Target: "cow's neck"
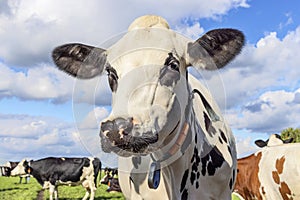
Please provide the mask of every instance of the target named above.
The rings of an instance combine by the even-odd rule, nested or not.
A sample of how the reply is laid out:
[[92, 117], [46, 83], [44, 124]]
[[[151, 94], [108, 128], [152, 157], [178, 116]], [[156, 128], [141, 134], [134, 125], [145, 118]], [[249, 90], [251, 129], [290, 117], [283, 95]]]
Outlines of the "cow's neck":
[[[159, 192], [162, 198], [167, 197], [165, 199], [169, 198], [173, 195], [178, 196], [172, 193], [173, 189], [179, 186], [182, 176], [187, 168], [189, 168], [190, 163], [184, 158], [191, 158], [193, 154], [193, 150], [195, 146], [195, 134], [194, 130], [200, 126], [196, 120], [194, 111], [191, 107], [189, 118], [189, 122], [188, 125], [184, 123], [181, 127], [180, 131], [178, 138], [182, 135], [187, 135], [182, 137], [184, 138], [182, 142], [180, 139], [180, 144], [178, 150], [173, 152], [174, 154], [165, 160], [155, 160], [151, 155], [140, 157], [135, 157], [131, 158], [131, 171], [129, 175], [127, 180], [128, 190], [131, 191], [131, 199], [138, 199], [143, 196], [144, 192], [148, 190], [150, 184], [147, 184], [149, 177], [149, 169], [151, 165], [154, 161], [160, 162], [160, 166], [161, 168], [160, 173], [161, 179], [157, 189], [152, 188], [151, 191], [155, 191]], [[128, 167], [128, 158], [121, 158], [124, 167], [125, 163]], [[175, 148], [173, 144], [170, 150]], [[168, 180], [174, 180], [170, 184]], [[161, 193], [158, 191], [164, 191]], [[181, 156], [184, 154], [186, 156]], [[199, 141], [199, 135], [198, 138]]]
[[[131, 157], [132, 169], [129, 178], [129, 182], [132, 182], [133, 188], [138, 194], [139, 188], [135, 188], [139, 185], [141, 185], [148, 181], [148, 187], [151, 174], [155, 172], [155, 169], [158, 169], [162, 180], [158, 181], [160, 185], [164, 185], [163, 180], [164, 179], [170, 176], [174, 176], [174, 173], [185, 169], [179, 169], [178, 166], [185, 166], [179, 163], [187, 161], [181, 159], [183, 154], [193, 154], [192, 149], [194, 149], [195, 141], [195, 130], [199, 125], [195, 118], [195, 114], [193, 108], [193, 94], [194, 93], [190, 92], [190, 96], [185, 110], [185, 115], [183, 116], [181, 125], [178, 129], [177, 136], [172, 139], [166, 147], [164, 147], [164, 152], [153, 154], [147, 156], [139, 157]], [[125, 161], [129, 158], [121, 158], [124, 164], [129, 163]], [[155, 182], [151, 189], [156, 189]], [[190, 88], [188, 88], [188, 91], [191, 91]], [[126, 171], [130, 169], [128, 167]], [[158, 177], [153, 177], [155, 179]], [[151, 180], [154, 182], [156, 180]]]

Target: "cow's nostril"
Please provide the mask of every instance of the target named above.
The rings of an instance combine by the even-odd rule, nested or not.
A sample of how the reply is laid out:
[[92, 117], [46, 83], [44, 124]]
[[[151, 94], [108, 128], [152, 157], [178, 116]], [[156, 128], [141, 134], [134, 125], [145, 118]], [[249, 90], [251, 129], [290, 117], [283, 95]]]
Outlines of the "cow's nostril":
[[104, 134], [106, 132], [114, 129], [114, 125], [113, 121], [107, 120], [109, 121], [103, 122], [101, 124], [101, 130]]
[[121, 133], [125, 135], [127, 135], [132, 131], [133, 127], [133, 122], [132, 124], [133, 118], [123, 119], [125, 118], [117, 118], [111, 121], [109, 119], [108, 121], [104, 122], [101, 123], [101, 130], [104, 135], [107, 131], [112, 133], [113, 132], [117, 133]]

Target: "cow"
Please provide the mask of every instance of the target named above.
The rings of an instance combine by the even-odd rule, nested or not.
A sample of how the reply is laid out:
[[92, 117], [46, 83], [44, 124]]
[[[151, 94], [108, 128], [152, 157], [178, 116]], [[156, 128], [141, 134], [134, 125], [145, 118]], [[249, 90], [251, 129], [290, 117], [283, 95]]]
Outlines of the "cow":
[[122, 192], [122, 191], [120, 187], [118, 178], [110, 178], [108, 184], [108, 189], [105, 191], [110, 192]]
[[109, 179], [114, 178], [118, 175], [118, 169], [114, 168], [110, 168], [106, 167], [105, 169], [104, 167], [104, 177], [100, 180], [100, 184], [105, 184], [107, 185], [109, 181]]
[[[1, 175], [4, 176], [8, 176], [6, 177], [10, 176], [12, 170], [17, 166], [19, 162], [9, 161], [5, 164], [6, 165], [0, 167], [1, 169]], [[20, 185], [22, 182], [23, 177], [25, 179], [25, 183], [27, 184], [30, 178], [30, 175], [28, 174], [24, 174], [26, 175], [20, 175], [19, 178], [20, 178], [19, 181]]]
[[10, 174], [10, 168], [6, 166], [0, 166], [0, 173], [1, 171], [0, 176], [9, 176]]
[[108, 185], [108, 189], [105, 191], [110, 192], [114, 191], [118, 192], [121, 192], [121, 189], [119, 185], [119, 181], [117, 177], [114, 177], [118, 175], [118, 169], [112, 168], [106, 168], [108, 167], [104, 168], [104, 177], [100, 180], [100, 184], [103, 184]]
[[112, 45], [106, 49], [78, 43], [71, 43], [62, 45], [55, 48], [52, 53], [52, 57], [55, 64], [59, 69], [74, 77], [81, 79], [91, 79], [107, 72], [108, 81], [112, 94], [112, 110], [109, 116], [100, 122], [100, 142], [103, 152], [118, 154], [119, 181], [122, 191], [127, 199], [230, 199], [235, 180], [236, 168], [236, 153], [235, 140], [229, 127], [222, 116], [221, 112], [207, 88], [202, 85], [187, 69], [192, 66], [199, 70], [213, 71], [223, 67], [239, 54], [244, 44], [244, 36], [241, 31], [228, 28], [211, 30], [195, 41], [181, 35], [170, 29], [166, 20], [160, 16], [146, 15], [135, 19], [129, 27], [127, 32]]
[[111, 174], [111, 168], [106, 168], [108, 167], [104, 168], [104, 177], [100, 180], [100, 184], [106, 184], [107, 185], [109, 181], [109, 179], [113, 177]]
[[278, 134], [272, 134], [267, 141], [260, 140], [256, 140], [255, 144], [261, 148], [259, 151], [246, 157], [238, 159], [237, 176], [236, 183], [234, 187], [234, 191], [247, 200], [257, 199], [271, 200], [275, 200], [284, 199], [282, 200], [300, 199], [300, 186], [299, 182], [300, 178], [300, 160], [298, 159], [300, 155], [299, 151], [300, 147], [300, 143], [290, 143], [293, 139], [282, 140]]
[[77, 185], [81, 184], [86, 189], [86, 193], [82, 200], [86, 200], [90, 196], [89, 200], [93, 200], [94, 198], [97, 185], [97, 178], [99, 171], [101, 168], [101, 161], [97, 158], [64, 158], [49, 157], [41, 159], [34, 161], [32, 160], [28, 161], [25, 159], [22, 160], [15, 169], [11, 171], [11, 175], [13, 176], [25, 174], [31, 174], [38, 182], [44, 189], [49, 189], [50, 196], [50, 200], [53, 200], [53, 193], [56, 200], [58, 199], [58, 192], [57, 187], [60, 185]]

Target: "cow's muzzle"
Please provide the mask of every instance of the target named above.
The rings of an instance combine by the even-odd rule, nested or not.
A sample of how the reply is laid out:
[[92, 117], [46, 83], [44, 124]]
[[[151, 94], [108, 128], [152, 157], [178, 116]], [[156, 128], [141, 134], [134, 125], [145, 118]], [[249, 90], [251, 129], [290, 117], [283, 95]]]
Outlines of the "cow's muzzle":
[[108, 120], [101, 123], [101, 129], [100, 134], [102, 150], [107, 153], [112, 151], [122, 156], [134, 154], [143, 154], [147, 153], [147, 148], [149, 151], [149, 145], [154, 143], [158, 141], [158, 133], [151, 131], [140, 133], [136, 127], [133, 122], [133, 118], [123, 119], [125, 118], [117, 118], [113, 120]]

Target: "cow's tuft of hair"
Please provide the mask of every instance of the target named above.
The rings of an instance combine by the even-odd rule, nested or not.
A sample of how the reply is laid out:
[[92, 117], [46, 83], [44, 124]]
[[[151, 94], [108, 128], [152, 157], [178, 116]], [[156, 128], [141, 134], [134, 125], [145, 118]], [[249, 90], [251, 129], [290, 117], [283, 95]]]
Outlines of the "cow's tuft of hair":
[[149, 28], [151, 27], [156, 28], [162, 28], [169, 29], [169, 26], [167, 21], [163, 18], [159, 16], [149, 15], [144, 15], [146, 16], [142, 16], [134, 20], [131, 24], [128, 29], [128, 31], [131, 31], [136, 29]]

